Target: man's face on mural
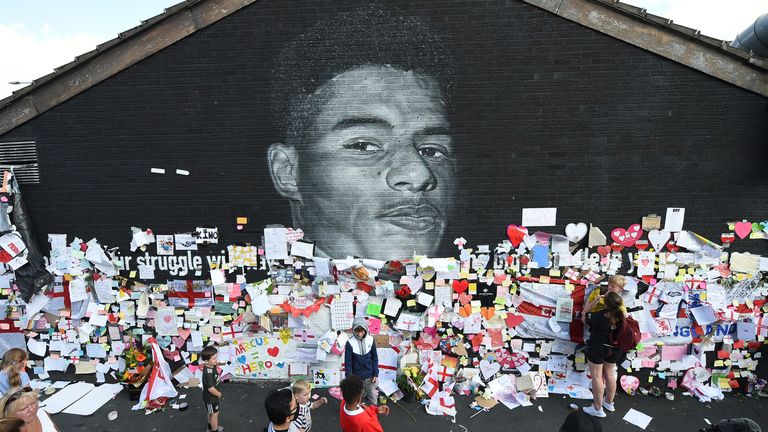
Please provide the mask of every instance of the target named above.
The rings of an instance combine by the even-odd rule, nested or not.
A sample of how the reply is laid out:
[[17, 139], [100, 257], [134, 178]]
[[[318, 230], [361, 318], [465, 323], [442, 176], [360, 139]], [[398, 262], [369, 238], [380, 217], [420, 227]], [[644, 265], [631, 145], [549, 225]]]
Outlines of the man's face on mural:
[[275, 144], [270, 149], [269, 157], [273, 180], [278, 191], [290, 199], [294, 224], [304, 230], [309, 238], [319, 241], [318, 248], [334, 258], [352, 255], [376, 259], [410, 258], [414, 252], [434, 254], [442, 238], [453, 202], [453, 194], [456, 185], [454, 147], [439, 86], [433, 78], [384, 66], [364, 66], [339, 74], [316, 91], [312, 96], [322, 101], [302, 143]]

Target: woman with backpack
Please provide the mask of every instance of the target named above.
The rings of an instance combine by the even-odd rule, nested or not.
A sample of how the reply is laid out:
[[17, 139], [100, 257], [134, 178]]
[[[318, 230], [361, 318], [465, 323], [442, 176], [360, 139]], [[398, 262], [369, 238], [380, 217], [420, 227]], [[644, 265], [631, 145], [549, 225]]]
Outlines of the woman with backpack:
[[589, 312], [583, 315], [582, 319], [589, 326], [590, 336], [587, 341], [586, 356], [592, 380], [592, 389], [594, 400], [591, 406], [583, 407], [584, 412], [593, 416], [602, 418], [606, 416], [604, 409], [612, 412], [616, 410], [613, 404], [617, 386], [616, 364], [623, 362], [626, 352], [618, 347], [614, 342], [627, 317], [620, 294], [610, 291], [600, 298], [606, 307], [596, 312]]

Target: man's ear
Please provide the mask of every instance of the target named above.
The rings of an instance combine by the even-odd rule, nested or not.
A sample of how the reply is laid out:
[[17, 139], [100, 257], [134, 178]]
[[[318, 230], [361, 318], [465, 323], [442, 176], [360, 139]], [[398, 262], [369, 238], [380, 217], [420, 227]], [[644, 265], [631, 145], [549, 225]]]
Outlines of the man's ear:
[[294, 146], [281, 143], [272, 143], [268, 150], [268, 162], [271, 179], [276, 190], [280, 195], [291, 200], [297, 201], [301, 201], [301, 196], [298, 187], [298, 163], [299, 161], [298, 154]]

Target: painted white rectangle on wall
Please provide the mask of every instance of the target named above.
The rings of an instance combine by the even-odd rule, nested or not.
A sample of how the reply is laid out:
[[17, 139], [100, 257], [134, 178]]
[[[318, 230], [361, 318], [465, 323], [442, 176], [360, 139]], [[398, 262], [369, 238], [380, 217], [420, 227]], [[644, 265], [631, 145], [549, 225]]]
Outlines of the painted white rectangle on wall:
[[557, 208], [524, 208], [522, 211], [522, 225], [526, 227], [545, 226], [556, 226], [556, 218]]

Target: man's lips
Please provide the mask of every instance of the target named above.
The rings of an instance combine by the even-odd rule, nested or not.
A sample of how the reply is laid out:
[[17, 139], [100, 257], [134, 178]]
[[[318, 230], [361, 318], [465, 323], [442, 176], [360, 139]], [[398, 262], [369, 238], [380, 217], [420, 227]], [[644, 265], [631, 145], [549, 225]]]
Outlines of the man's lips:
[[441, 214], [433, 207], [429, 205], [413, 206], [408, 205], [398, 207], [380, 214], [379, 218], [391, 224], [410, 231], [425, 231], [437, 227], [441, 221]]

